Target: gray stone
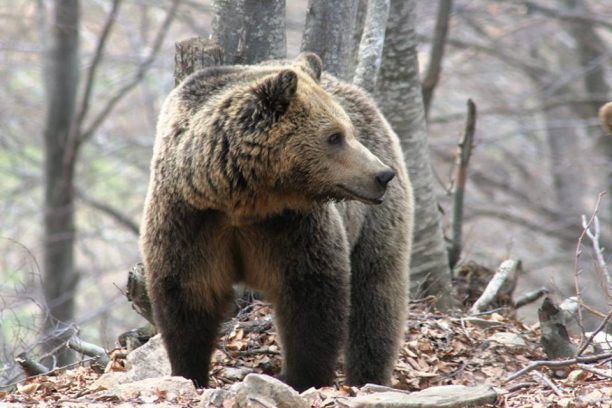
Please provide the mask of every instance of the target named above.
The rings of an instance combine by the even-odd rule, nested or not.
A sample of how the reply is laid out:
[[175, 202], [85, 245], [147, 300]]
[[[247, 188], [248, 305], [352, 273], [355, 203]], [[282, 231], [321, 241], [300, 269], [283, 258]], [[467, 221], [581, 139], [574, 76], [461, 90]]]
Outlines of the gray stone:
[[114, 395], [123, 399], [128, 399], [136, 397], [146, 398], [160, 393], [164, 393], [170, 396], [187, 398], [192, 399], [199, 398], [192, 381], [179, 376], [165, 376], [163, 377], [151, 378], [119, 385], [105, 392], [104, 395]]
[[231, 381], [237, 382], [238, 381], [242, 381], [245, 377], [247, 375], [254, 372], [253, 368], [245, 367], [223, 367], [221, 370], [220, 375], [225, 378]]
[[103, 374], [91, 387], [95, 389], [112, 389], [117, 387], [118, 385], [142, 380], [148, 378], [162, 377], [171, 375], [171, 369], [168, 356], [164, 346], [160, 335], [158, 334], [150, 339], [147, 343], [128, 354], [126, 361], [127, 372], [111, 372]]
[[357, 397], [352, 400], [342, 401], [352, 408], [447, 408], [477, 406], [495, 402], [497, 398], [497, 394], [490, 386], [481, 386], [469, 387], [458, 385], [442, 386], [432, 387], [425, 390], [408, 394], [400, 392], [385, 392]]
[[489, 337], [488, 341], [494, 342], [502, 345], [510, 349], [519, 349], [526, 348], [527, 344], [523, 338], [519, 335], [514, 333], [508, 332], [498, 332]]
[[235, 398], [235, 393], [227, 390], [221, 389], [206, 389], [202, 394], [200, 400], [200, 407], [204, 408], [219, 407], [223, 407], [223, 403], [228, 400]]
[[236, 383], [230, 387], [230, 392], [235, 395], [235, 407], [246, 408], [266, 406], [273, 406], [279, 408], [309, 408], [310, 406], [295, 390], [286, 384], [270, 376], [257, 374], [248, 374], [242, 383]]

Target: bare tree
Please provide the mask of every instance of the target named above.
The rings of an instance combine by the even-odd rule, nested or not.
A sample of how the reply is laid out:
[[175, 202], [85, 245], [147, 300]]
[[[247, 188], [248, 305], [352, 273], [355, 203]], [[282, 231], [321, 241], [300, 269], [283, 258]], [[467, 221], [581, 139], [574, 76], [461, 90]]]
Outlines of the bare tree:
[[285, 0], [214, 0], [213, 39], [224, 49], [224, 63], [229, 64], [252, 64], [267, 60], [285, 58], [286, 52]]
[[[79, 81], [79, 31], [80, 9], [78, 0], [56, 0], [54, 4], [53, 19], [51, 29], [51, 42], [46, 65], [47, 113], [44, 133], [45, 151], [44, 176], [45, 180], [44, 235], [43, 241], [44, 251], [44, 291], [51, 318], [46, 319], [46, 332], [57, 330], [57, 322], [70, 322], [74, 315], [74, 293], [78, 280], [78, 275], [74, 266], [74, 242], [75, 238], [74, 213], [74, 161], [67, 161], [65, 148], [68, 142], [76, 105], [77, 92]], [[58, 356], [59, 364], [70, 362], [70, 354], [64, 353]], [[48, 348], [53, 348], [66, 339], [60, 338], [48, 344]]]
[[415, 10], [416, 0], [392, 0], [391, 3], [380, 72], [377, 99], [385, 115], [400, 138], [416, 198], [415, 221], [411, 271], [411, 285], [413, 293], [425, 289], [425, 293], [435, 294], [438, 298], [438, 305], [442, 310], [452, 307], [451, 276], [440, 220], [440, 215], [434, 189], [434, 182], [430, 166], [427, 136], [417, 58], [417, 42], [415, 30]]
[[337, 2], [325, 0], [309, 0], [305, 26], [302, 41], [301, 50], [313, 52], [320, 56], [324, 64], [324, 70], [338, 77], [346, 80], [350, 78], [353, 69], [351, 65], [353, 48], [354, 32], [358, 6], [358, 0], [349, 0]]
[[[116, 106], [143, 78], [157, 56], [181, 0], [174, 0], [153, 42], [149, 53], [138, 66], [135, 74], [109, 98], [93, 116], [91, 120], [87, 121], [94, 92], [96, 73], [102, 60], [109, 35], [115, 22], [121, 1], [113, 0], [112, 6], [102, 30], [79, 97], [79, 27], [80, 13], [79, 0], [55, 0], [54, 17], [51, 31], [52, 43], [49, 50], [46, 64], [47, 112], [44, 134], [45, 152], [44, 182], [45, 186], [44, 234], [43, 238], [44, 254], [44, 289], [49, 315], [45, 322], [48, 341], [47, 348], [51, 350], [61, 350], [58, 355], [58, 364], [69, 363], [72, 354], [59, 346], [66, 343], [66, 336], [70, 335], [69, 325], [74, 317], [74, 297], [79, 275], [74, 265], [75, 223], [75, 169], [80, 151], [84, 143], [90, 140]], [[97, 207], [105, 206], [102, 202]]]

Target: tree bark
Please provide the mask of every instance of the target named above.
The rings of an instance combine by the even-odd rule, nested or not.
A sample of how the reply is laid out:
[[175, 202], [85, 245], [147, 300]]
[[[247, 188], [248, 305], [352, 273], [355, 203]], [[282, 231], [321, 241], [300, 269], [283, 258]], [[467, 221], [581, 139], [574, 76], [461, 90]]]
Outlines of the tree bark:
[[215, 0], [213, 8], [214, 12], [213, 25], [213, 40], [220, 45], [225, 54], [225, 64], [254, 64], [270, 59], [286, 58], [286, 50], [285, 0]]
[[352, 56], [355, 26], [358, 4], [358, 0], [347, 0], [338, 2], [326, 0], [309, 0], [305, 25], [301, 47], [301, 51], [308, 51], [316, 53], [322, 60], [324, 64], [324, 70], [342, 79], [347, 80], [352, 76]]
[[[46, 87], [47, 110], [44, 133], [45, 155], [44, 180], [44, 224], [43, 247], [44, 292], [49, 314], [45, 321], [45, 331], [47, 336], [52, 336], [66, 329], [65, 325], [74, 318], [74, 294], [78, 281], [78, 275], [74, 267], [74, 241], [75, 237], [74, 214], [74, 162], [66, 159], [66, 151], [74, 115], [79, 75], [79, 31], [80, 9], [78, 0], [55, 0], [51, 33], [51, 44], [47, 58], [45, 83]], [[46, 344], [47, 349], [52, 350], [70, 337], [72, 332], [49, 340]], [[57, 355], [59, 366], [71, 362], [73, 354], [66, 350]]]
[[420, 80], [418, 71], [417, 46], [415, 27], [415, 0], [392, 0], [391, 2], [379, 79], [377, 98], [380, 107], [400, 138], [410, 176], [413, 184], [415, 199], [415, 219], [413, 247], [411, 269], [411, 292], [417, 296], [423, 292], [437, 296], [439, 308], [445, 310], [454, 306], [451, 291], [451, 278], [447, 252], [445, 247], [430, 163]]
[[[597, 116], [601, 106], [609, 101], [611, 88], [606, 79], [606, 72], [605, 67], [608, 60], [608, 47], [591, 24], [581, 21], [565, 21], [565, 25], [569, 34], [574, 38], [576, 51], [584, 73], [582, 77], [584, 89], [591, 97], [589, 102], [581, 105], [578, 110], [584, 119], [591, 119]], [[593, 131], [605, 163], [612, 163], [612, 136]], [[587, 3], [579, 0], [562, 0], [571, 12], [579, 12], [585, 15], [591, 14]], [[608, 164], [603, 172], [603, 182], [609, 195], [612, 195], [612, 168]], [[608, 207], [606, 216], [612, 223], [612, 199], [608, 196]]]
[[362, 35], [359, 47], [357, 63], [353, 83], [363, 88], [369, 92], [374, 91], [376, 86], [377, 78], [381, 63], [386, 27], [389, 11], [389, 0], [369, 0], [367, 6], [366, 16]]

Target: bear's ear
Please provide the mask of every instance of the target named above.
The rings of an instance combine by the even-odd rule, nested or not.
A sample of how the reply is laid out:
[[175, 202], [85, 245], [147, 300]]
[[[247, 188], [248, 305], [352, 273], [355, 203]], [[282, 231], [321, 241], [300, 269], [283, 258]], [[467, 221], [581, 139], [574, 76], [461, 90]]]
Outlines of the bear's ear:
[[269, 77], [255, 87], [254, 93], [265, 108], [272, 112], [276, 117], [284, 114], [297, 91], [298, 77], [296, 73], [289, 69], [284, 69], [277, 74]]
[[296, 65], [311, 76], [315, 81], [319, 82], [321, 77], [322, 69], [322, 61], [319, 56], [314, 53], [310, 52], [304, 52], [299, 54], [295, 61], [295, 65]]

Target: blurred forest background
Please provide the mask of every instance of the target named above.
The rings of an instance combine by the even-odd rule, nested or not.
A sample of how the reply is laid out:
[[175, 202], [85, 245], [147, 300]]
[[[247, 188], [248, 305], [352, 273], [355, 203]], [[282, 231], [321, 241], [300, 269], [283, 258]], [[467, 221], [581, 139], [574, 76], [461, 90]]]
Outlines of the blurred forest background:
[[[174, 42], [194, 36], [209, 37], [213, 29], [214, 4], [203, 0], [64, 0], [0, 0], [0, 315], [0, 379], [12, 368], [15, 355], [38, 345], [45, 328], [62, 328], [58, 320], [75, 321], [83, 338], [111, 349], [120, 333], [143, 324], [123, 295], [128, 268], [139, 261], [138, 231], [147, 183], [157, 115], [164, 98], [174, 86]], [[458, 142], [465, 128], [467, 98], [473, 99], [478, 109], [477, 128], [465, 195], [464, 238], [460, 263], [472, 261], [493, 269], [508, 257], [522, 260], [525, 272], [517, 292], [546, 286], [562, 300], [574, 293], [574, 270], [583, 268], [584, 302], [603, 310], [610, 300], [590, 254], [584, 256], [576, 266], [576, 243], [582, 231], [580, 214], [592, 214], [600, 192], [612, 190], [612, 136], [603, 133], [596, 116], [600, 106], [612, 98], [612, 3], [607, 0], [444, 0], [416, 2], [416, 32], [431, 159], [444, 236], [451, 237], [452, 185]], [[309, 1], [286, 1], [287, 55], [290, 59], [300, 52]], [[66, 48], [52, 50], [51, 35], [56, 3], [65, 3], [68, 13], [59, 17], [70, 20], [70, 5], [80, 3], [80, 25], [57, 35], [67, 35]], [[606, 194], [599, 208], [602, 247], [612, 248], [612, 199]], [[44, 257], [45, 245], [73, 245], [68, 257]], [[71, 126], [65, 146], [59, 146], [49, 135]], [[45, 294], [53, 305], [70, 303], [60, 314], [49, 315]], [[70, 272], [42, 283], [45, 268]], [[351, 79], [354, 68], [349, 59], [341, 62], [345, 78]], [[57, 120], [68, 109], [75, 119], [70, 125]], [[64, 191], [61, 182], [66, 176], [74, 179], [74, 188]], [[360, 0], [356, 20], [362, 21], [366, 2]], [[359, 23], [354, 25], [354, 55], [359, 41]], [[53, 232], [73, 229], [69, 238]], [[533, 311], [525, 310], [524, 318], [534, 319]]]

